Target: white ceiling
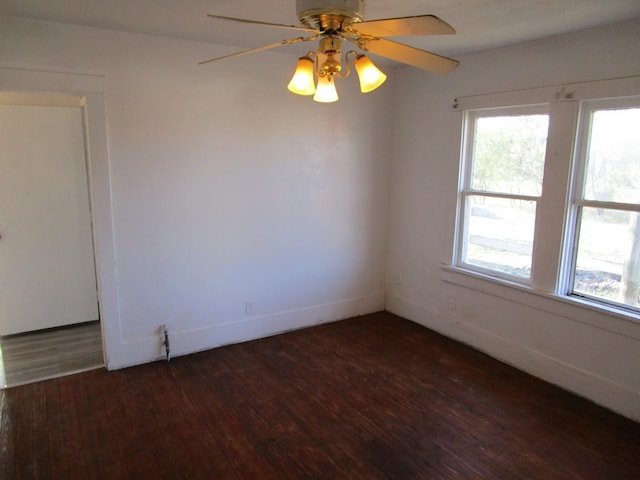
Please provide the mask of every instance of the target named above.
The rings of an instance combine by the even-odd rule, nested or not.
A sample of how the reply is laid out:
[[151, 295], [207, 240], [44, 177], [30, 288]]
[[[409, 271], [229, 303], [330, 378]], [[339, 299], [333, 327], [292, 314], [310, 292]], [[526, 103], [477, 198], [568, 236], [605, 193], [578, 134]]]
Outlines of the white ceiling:
[[[295, 0], [26, 0], [1, 0], [0, 15], [21, 17], [157, 35], [236, 46], [246, 49], [300, 35], [295, 32], [210, 19], [205, 14], [210, 13], [291, 25], [297, 24]], [[398, 40], [416, 47], [453, 57], [463, 54], [542, 38], [640, 17], [640, 0], [367, 0], [365, 20], [426, 14], [434, 14], [451, 24], [458, 31], [455, 36], [434, 36], [403, 38]], [[296, 48], [290, 45], [282, 49]]]

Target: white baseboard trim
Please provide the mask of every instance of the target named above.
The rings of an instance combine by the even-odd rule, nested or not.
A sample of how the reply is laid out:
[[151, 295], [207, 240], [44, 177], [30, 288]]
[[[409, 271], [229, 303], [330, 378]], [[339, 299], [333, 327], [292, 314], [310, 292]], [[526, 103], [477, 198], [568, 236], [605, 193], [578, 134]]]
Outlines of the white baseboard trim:
[[[208, 327], [190, 330], [174, 330], [171, 325], [168, 326], [171, 352], [172, 358], [218, 347], [262, 338], [290, 331], [384, 310], [385, 294], [381, 292], [362, 297], [338, 301], [294, 310], [259, 316], [250, 316], [236, 321], [215, 324]], [[157, 335], [122, 342], [119, 346], [117, 356], [113, 356], [106, 367], [113, 370], [165, 359], [161, 333], [159, 330]]]
[[497, 334], [464, 321], [453, 321], [445, 318], [437, 312], [412, 303], [401, 297], [394, 296], [387, 299], [387, 311], [411, 320], [444, 335], [464, 343], [497, 359], [544, 380], [588, 399], [598, 404], [636, 421], [640, 421], [640, 393], [626, 386], [617, 383], [548, 355], [527, 345], [519, 344]]

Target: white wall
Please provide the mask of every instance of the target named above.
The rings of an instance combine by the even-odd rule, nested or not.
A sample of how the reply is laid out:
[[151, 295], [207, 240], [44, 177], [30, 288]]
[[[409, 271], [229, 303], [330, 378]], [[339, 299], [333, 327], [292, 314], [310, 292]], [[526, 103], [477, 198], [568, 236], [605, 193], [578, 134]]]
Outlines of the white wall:
[[451, 107], [456, 97], [636, 75], [640, 74], [640, 57], [636, 51], [640, 41], [640, 21], [635, 21], [557, 38], [462, 57], [459, 69], [445, 77], [434, 77], [409, 68], [399, 73], [396, 84], [403, 87], [396, 90], [387, 283], [388, 292], [387, 309], [470, 344], [498, 358], [594, 400], [632, 418], [640, 419], [640, 323], [600, 313], [443, 270], [442, 265], [451, 263], [456, 209], [456, 193], [460, 152], [462, 115]]
[[149, 361], [162, 355], [159, 326], [165, 324], [170, 328], [173, 354], [181, 354], [382, 309], [384, 305], [384, 277], [388, 196], [388, 159], [390, 155], [390, 103], [393, 84], [365, 97], [358, 92], [355, 77], [337, 83], [342, 97], [337, 104], [323, 105], [290, 94], [285, 88], [297, 60], [293, 54], [265, 53], [210, 66], [196, 66], [197, 61], [230, 52], [231, 48], [139, 35], [5, 18], [0, 20], [0, 90], [42, 89], [82, 94], [82, 80], [89, 79], [99, 104], [89, 112], [104, 131], [90, 137], [93, 166], [94, 201], [100, 213], [97, 236], [104, 324], [109, 369]]

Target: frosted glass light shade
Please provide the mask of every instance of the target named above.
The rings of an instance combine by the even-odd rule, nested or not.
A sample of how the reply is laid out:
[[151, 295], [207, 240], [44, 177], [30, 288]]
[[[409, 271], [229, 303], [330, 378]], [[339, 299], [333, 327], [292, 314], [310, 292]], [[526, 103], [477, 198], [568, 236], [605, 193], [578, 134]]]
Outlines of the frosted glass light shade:
[[358, 75], [360, 83], [361, 92], [366, 93], [371, 92], [383, 84], [386, 80], [386, 75], [376, 67], [370, 59], [364, 55], [360, 55], [354, 60], [354, 65]]
[[318, 83], [316, 91], [314, 97], [313, 96], [314, 101], [324, 103], [329, 103], [337, 101], [339, 98], [337, 93], [332, 75], [326, 75], [318, 78]]
[[295, 94], [308, 96], [313, 95], [316, 91], [314, 80], [314, 64], [312, 59], [308, 57], [301, 57], [298, 61], [296, 69], [292, 78], [288, 85], [288, 90]]

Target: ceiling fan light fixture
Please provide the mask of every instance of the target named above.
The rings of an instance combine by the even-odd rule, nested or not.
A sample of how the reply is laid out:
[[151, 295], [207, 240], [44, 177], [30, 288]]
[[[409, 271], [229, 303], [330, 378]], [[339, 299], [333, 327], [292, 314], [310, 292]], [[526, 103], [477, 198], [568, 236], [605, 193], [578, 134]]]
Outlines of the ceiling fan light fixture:
[[358, 49], [424, 70], [437, 73], [447, 73], [458, 66], [458, 61], [401, 43], [386, 39], [386, 37], [395, 37], [446, 34], [455, 34], [455, 29], [435, 15], [421, 15], [364, 21], [365, 0], [296, 0], [296, 13], [302, 26], [280, 24], [233, 17], [208, 14], [210, 18], [246, 24], [280, 28], [304, 32], [304, 35], [286, 39], [270, 44], [199, 62], [200, 65], [260, 52], [288, 45], [318, 40], [318, 46], [299, 59], [294, 73], [287, 87], [294, 94], [313, 97], [315, 101], [327, 103], [338, 101], [338, 96], [334, 83], [335, 78], [348, 78], [352, 69], [357, 71], [361, 92], [368, 93], [380, 87], [386, 80], [386, 75], [376, 67], [370, 59], [356, 50], [351, 50], [343, 54], [343, 41], [354, 45]]
[[358, 75], [360, 83], [360, 88], [362, 93], [368, 93], [376, 89], [386, 81], [387, 77], [382, 71], [378, 69], [368, 57], [364, 55], [358, 55], [353, 62]]
[[303, 57], [299, 58], [296, 69], [291, 80], [288, 85], [288, 90], [295, 94], [306, 96], [314, 95], [316, 92], [314, 77], [314, 62], [308, 55]]
[[[362, 93], [369, 93], [383, 84], [387, 76], [374, 65], [370, 59], [354, 50], [347, 52], [342, 63], [342, 46], [344, 41], [354, 44], [358, 49], [424, 70], [442, 74], [450, 72], [459, 65], [458, 61], [385, 38], [394, 37], [448, 34], [454, 34], [456, 29], [435, 15], [421, 15], [381, 19], [369, 21], [364, 20], [365, 0], [296, 0], [296, 13], [302, 26], [289, 25], [225, 16], [209, 14], [210, 18], [246, 24], [273, 27], [304, 32], [304, 35], [286, 39], [270, 44], [199, 62], [200, 65], [260, 52], [302, 42], [319, 41], [318, 47], [299, 59], [295, 72], [287, 88], [294, 94], [309, 96], [315, 95], [315, 99], [321, 101], [336, 101], [338, 96], [332, 81], [336, 78], [345, 78], [349, 76], [352, 68], [357, 70]], [[318, 81], [324, 91], [319, 94], [313, 78], [328, 77]]]
[[335, 87], [334, 79], [332, 75], [325, 75], [318, 78], [318, 83], [316, 91], [313, 100], [317, 102], [324, 103], [328, 103], [335, 102], [339, 99], [337, 91]]

